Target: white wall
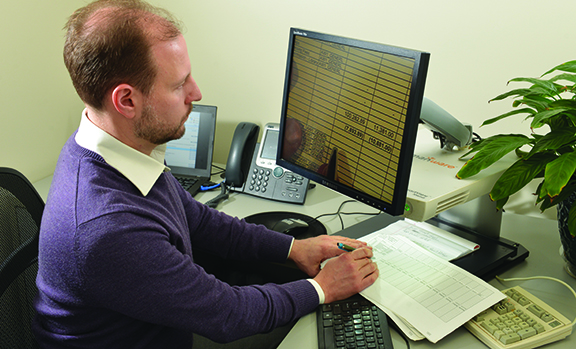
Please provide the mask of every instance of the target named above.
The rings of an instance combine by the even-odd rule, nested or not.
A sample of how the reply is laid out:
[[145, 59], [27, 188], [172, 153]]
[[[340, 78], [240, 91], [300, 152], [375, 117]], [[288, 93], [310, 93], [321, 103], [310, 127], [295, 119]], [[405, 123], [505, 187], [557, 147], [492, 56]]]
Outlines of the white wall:
[[[184, 22], [194, 76], [204, 95], [203, 103], [219, 106], [215, 161], [225, 162], [234, 127], [240, 120], [261, 123], [278, 121], [281, 105], [289, 27], [295, 27], [431, 52], [431, 58], [425, 94], [461, 120], [472, 124], [482, 136], [503, 132], [529, 132], [527, 123], [520, 125], [516, 120], [478, 129], [482, 121], [510, 109], [510, 102], [487, 103], [489, 99], [507, 90], [506, 81], [517, 76], [538, 76], [553, 66], [576, 58], [573, 36], [573, 16], [576, 11], [576, 2], [568, 0], [547, 1], [531, 0], [438, 0], [434, 1], [414, 0], [242, 0], [150, 0], [155, 4], [165, 7]], [[62, 61], [63, 26], [68, 15], [86, 1], [76, 0], [43, 1], [21, 0], [17, 2], [5, 1], [0, 4], [0, 107], [0, 166], [17, 167], [34, 181], [51, 174], [59, 150], [67, 137], [76, 127], [82, 107], [74, 93]]]
[[82, 106], [76, 96], [62, 60], [63, 37], [64, 33], [62, 29], [68, 16], [83, 1], [57, 1], [20, 0], [18, 1], [0, 1], [0, 166], [12, 167], [22, 171], [32, 182], [52, 174], [61, 146], [77, 126]]
[[194, 75], [204, 94], [203, 102], [220, 106], [218, 140], [222, 145], [215, 154], [218, 161], [225, 160], [230, 137], [237, 122], [246, 120], [261, 122], [279, 120], [287, 50], [288, 30], [291, 26], [431, 52], [431, 58], [425, 94], [461, 120], [471, 123], [483, 135], [505, 131], [516, 132], [529, 132], [527, 123], [520, 130], [517, 121], [479, 129], [480, 122], [510, 108], [509, 102], [488, 103], [489, 99], [508, 89], [506, 84], [509, 79], [519, 76], [537, 76], [557, 64], [576, 58], [576, 54], [571, 38], [576, 1], [483, 0], [475, 1], [441, 0], [432, 1], [348, 0], [301, 0], [277, 1], [255, 0], [233, 1], [220, 0], [204, 1], [172, 0], [155, 2], [165, 4], [185, 22]]

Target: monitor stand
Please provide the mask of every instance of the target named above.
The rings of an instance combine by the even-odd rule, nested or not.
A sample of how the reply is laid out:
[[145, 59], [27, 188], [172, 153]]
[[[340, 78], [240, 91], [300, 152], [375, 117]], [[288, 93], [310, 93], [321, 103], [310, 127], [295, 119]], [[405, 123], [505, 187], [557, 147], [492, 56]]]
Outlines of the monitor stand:
[[[468, 255], [451, 262], [486, 281], [525, 260], [529, 253], [522, 245], [500, 237], [500, 231], [502, 211], [496, 210], [495, 204], [485, 195], [462, 205], [457, 206], [427, 221], [428, 223], [481, 245], [480, 249]], [[383, 213], [341, 231], [336, 234], [354, 238], [359, 238], [404, 218], [396, 217]]]

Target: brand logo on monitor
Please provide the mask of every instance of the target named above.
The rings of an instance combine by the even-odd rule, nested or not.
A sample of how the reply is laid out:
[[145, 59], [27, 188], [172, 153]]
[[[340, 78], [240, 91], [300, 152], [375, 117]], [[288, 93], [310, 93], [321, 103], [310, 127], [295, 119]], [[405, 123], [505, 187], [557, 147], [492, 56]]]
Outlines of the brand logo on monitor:
[[327, 180], [322, 180], [322, 185], [326, 186], [332, 189], [337, 190], [337, 186], [335, 184], [325, 181]]

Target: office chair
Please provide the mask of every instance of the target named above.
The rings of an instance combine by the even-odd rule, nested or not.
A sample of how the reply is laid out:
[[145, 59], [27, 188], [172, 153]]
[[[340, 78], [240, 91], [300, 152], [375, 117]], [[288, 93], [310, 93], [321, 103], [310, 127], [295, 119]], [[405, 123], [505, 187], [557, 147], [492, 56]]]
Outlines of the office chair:
[[37, 291], [35, 282], [37, 271], [39, 228], [44, 206], [44, 202], [30, 182], [19, 172], [13, 169], [0, 167], [0, 348], [36, 348], [37, 344], [31, 331], [31, 323], [34, 312], [32, 303]]

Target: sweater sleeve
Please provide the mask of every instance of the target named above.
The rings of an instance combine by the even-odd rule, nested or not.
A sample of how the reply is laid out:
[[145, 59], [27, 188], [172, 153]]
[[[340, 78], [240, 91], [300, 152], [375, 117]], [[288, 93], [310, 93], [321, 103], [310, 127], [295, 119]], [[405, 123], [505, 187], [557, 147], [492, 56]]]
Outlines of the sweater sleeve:
[[224, 258], [240, 260], [258, 260], [283, 263], [287, 260], [293, 240], [292, 236], [269, 230], [265, 226], [248, 223], [245, 220], [230, 216], [220, 211], [208, 207], [194, 200], [187, 192], [177, 185], [178, 194], [184, 205], [190, 232], [193, 247], [200, 247]]
[[[192, 331], [217, 341], [226, 342], [257, 333], [265, 332], [294, 320], [312, 311], [319, 303], [318, 295], [309, 281], [301, 280], [281, 285], [269, 284], [262, 286], [233, 287], [216, 279], [194, 263], [190, 255], [182, 252], [186, 247], [186, 239], [179, 239], [167, 233], [164, 227], [153, 220], [147, 220], [132, 213], [123, 212], [110, 214], [85, 223], [81, 226], [76, 235], [75, 252], [77, 267], [81, 274], [78, 290], [95, 307], [103, 307], [139, 320]], [[240, 243], [240, 239], [226, 245], [227, 251], [235, 250], [231, 246], [238, 242], [244, 249], [247, 245], [260, 246], [253, 257], [261, 256], [274, 259], [275, 253], [266, 253], [266, 247], [254, 242], [255, 238], [246, 244]], [[203, 222], [204, 228], [212, 227], [217, 228], [227, 224], [242, 226], [246, 223], [224, 217], [221, 224]], [[216, 234], [219, 239], [228, 236], [235, 227]], [[242, 238], [251, 235], [246, 231]], [[283, 244], [270, 244], [274, 246], [283, 246]]]

